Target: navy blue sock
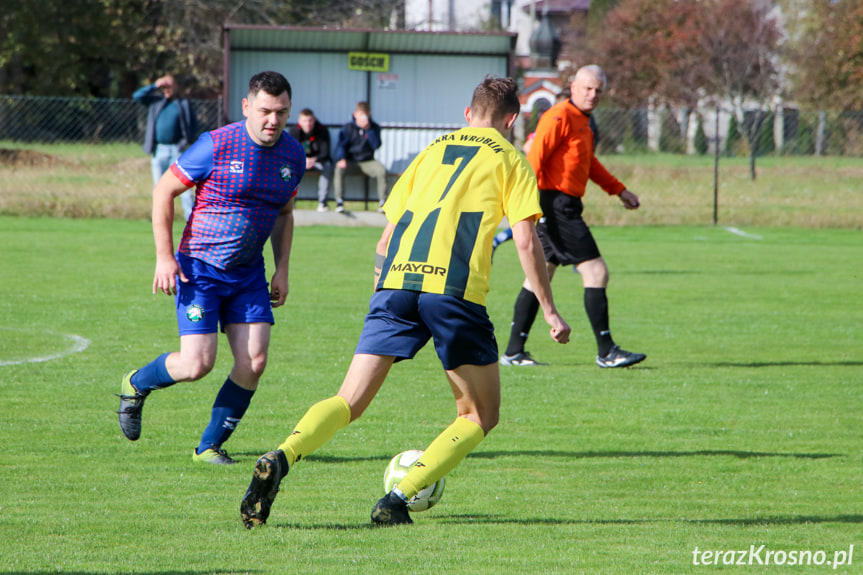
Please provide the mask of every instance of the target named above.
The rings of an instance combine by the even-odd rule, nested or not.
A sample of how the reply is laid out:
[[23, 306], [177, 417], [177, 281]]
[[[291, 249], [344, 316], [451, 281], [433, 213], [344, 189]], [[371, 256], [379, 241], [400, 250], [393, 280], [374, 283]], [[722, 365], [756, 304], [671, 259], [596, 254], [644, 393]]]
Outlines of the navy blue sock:
[[139, 369], [131, 378], [131, 383], [141, 394], [145, 395], [155, 389], [161, 389], [177, 383], [169, 374], [166, 367], [166, 359], [169, 353], [164, 353], [145, 366]]
[[218, 450], [225, 441], [229, 438], [246, 411], [251, 401], [254, 391], [244, 389], [228, 378], [218, 393], [213, 406], [210, 423], [204, 431], [202, 435], [200, 444], [197, 449], [198, 454], [210, 448]]

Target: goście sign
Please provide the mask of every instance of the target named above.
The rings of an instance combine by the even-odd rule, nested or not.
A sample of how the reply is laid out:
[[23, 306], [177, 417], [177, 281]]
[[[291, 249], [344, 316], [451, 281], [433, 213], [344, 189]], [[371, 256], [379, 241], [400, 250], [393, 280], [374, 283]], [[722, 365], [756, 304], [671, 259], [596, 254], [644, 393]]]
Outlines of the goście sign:
[[348, 52], [348, 69], [353, 70], [358, 70], [378, 72], [387, 72], [389, 69], [389, 54], [358, 52]]

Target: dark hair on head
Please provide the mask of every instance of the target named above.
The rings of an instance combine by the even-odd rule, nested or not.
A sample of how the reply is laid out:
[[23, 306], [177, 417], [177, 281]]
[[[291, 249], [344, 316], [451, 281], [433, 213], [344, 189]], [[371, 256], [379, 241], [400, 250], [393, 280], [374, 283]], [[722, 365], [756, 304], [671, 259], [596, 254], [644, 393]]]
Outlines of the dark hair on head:
[[493, 122], [502, 121], [508, 114], [518, 114], [521, 107], [518, 95], [518, 87], [515, 81], [509, 77], [486, 76], [474, 91], [471, 103], [472, 114], [476, 114], [480, 116], [490, 116]]
[[272, 71], [266, 71], [255, 74], [249, 81], [249, 95], [256, 96], [261, 90], [272, 96], [276, 97], [286, 92], [289, 98], [292, 98], [292, 91], [291, 86], [287, 79], [280, 73]]
[[313, 117], [315, 116], [313, 111], [309, 108], [305, 108], [300, 111], [299, 115], [302, 116]]

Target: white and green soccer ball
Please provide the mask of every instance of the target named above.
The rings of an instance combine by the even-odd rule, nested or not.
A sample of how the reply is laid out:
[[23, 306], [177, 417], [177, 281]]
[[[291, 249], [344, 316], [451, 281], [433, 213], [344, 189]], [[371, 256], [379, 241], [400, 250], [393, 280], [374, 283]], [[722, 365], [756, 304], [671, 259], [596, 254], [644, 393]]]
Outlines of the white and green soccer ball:
[[[406, 475], [423, 453], [421, 450], [407, 450], [396, 455], [389, 463], [384, 474], [384, 490], [385, 494], [390, 492]], [[409, 511], [415, 512], [427, 510], [439, 502], [443, 494], [445, 486], [445, 477], [420, 491], [407, 503]]]

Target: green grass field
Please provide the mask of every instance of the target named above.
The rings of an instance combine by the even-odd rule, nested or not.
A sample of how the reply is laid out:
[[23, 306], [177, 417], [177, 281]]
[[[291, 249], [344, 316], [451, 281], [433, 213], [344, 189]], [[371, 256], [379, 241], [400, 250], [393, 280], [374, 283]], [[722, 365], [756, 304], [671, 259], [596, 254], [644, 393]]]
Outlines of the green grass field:
[[[226, 448], [241, 463], [224, 468], [192, 463], [191, 454], [231, 362], [224, 344], [213, 375], [154, 394], [147, 401], [142, 439], [134, 444], [121, 437], [115, 414], [120, 375], [177, 346], [171, 299], [150, 294], [154, 261], [150, 226], [146, 221], [0, 217], [0, 542], [0, 572], [24, 574], [435, 573], [618, 573], [863, 573], [863, 405], [863, 308], [860, 304], [863, 243], [858, 230], [746, 228], [743, 235], [718, 227], [596, 227], [595, 232], [613, 274], [609, 291], [614, 336], [622, 346], [649, 354], [646, 362], [629, 370], [599, 370], [593, 363], [594, 345], [583, 310], [579, 276], [560, 269], [553, 285], [561, 310], [574, 327], [573, 343], [558, 346], [537, 325], [528, 347], [548, 367], [504, 370], [501, 425], [449, 476], [443, 501], [407, 527], [371, 529], [368, 513], [381, 492], [386, 461], [400, 450], [424, 447], [455, 416], [452, 397], [431, 348], [398, 365], [367, 414], [290, 472], [266, 528], [245, 531], [237, 511], [257, 456], [280, 443], [309, 405], [336, 392], [352, 354], [370, 295], [373, 250], [379, 229], [300, 227], [295, 236], [289, 304], [277, 311], [269, 366], [251, 408]], [[522, 278], [511, 243], [496, 254], [489, 310], [504, 346], [513, 302]], [[787, 564], [731, 566], [693, 564], [695, 550], [735, 551], [763, 547]], [[791, 552], [804, 552], [823, 565], [788, 566]]]

